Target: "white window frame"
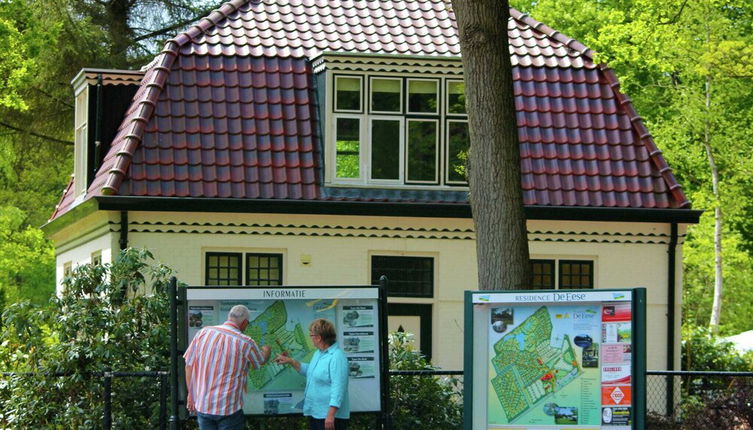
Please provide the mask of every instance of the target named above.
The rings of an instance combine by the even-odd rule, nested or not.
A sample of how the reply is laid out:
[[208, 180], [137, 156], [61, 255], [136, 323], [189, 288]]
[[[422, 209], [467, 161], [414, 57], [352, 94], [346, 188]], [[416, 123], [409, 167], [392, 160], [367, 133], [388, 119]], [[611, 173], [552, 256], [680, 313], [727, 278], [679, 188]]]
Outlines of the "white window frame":
[[[367, 150], [367, 157], [366, 164], [368, 168], [368, 182], [372, 184], [389, 184], [400, 185], [404, 184], [405, 176], [405, 154], [406, 140], [404, 131], [406, 120], [404, 116], [392, 115], [394, 116], [374, 115], [367, 116], [368, 124], [367, 139], [369, 143]], [[382, 179], [376, 179], [372, 178], [372, 165], [371, 161], [372, 151], [371, 137], [372, 133], [372, 125], [374, 120], [384, 120], [395, 121], [399, 123], [399, 145], [398, 149], [399, 167], [399, 172], [398, 179], [394, 180]]]
[[[366, 117], [360, 114], [340, 114], [338, 113], [333, 115], [331, 134], [332, 136], [332, 174], [333, 180], [339, 183], [363, 183], [367, 176], [366, 165], [368, 163], [365, 159], [367, 152], [365, 148], [364, 132]], [[355, 178], [337, 177], [337, 119], [359, 119], [359, 176]]]
[[[441, 103], [442, 97], [441, 90], [442, 86], [441, 83], [441, 79], [437, 78], [406, 78], [405, 91], [405, 110], [406, 114], [411, 115], [441, 115]], [[436, 92], [437, 100], [437, 105], [434, 112], [422, 112], [410, 111], [409, 99], [410, 95], [410, 82], [418, 82], [420, 81], [427, 81], [435, 83]]]
[[461, 79], [454, 79], [448, 78], [445, 79], [443, 103], [443, 111], [445, 116], [455, 118], [453, 119], [467, 118], [467, 104], [466, 107], [466, 113], [449, 113], [449, 98], [450, 94], [449, 87], [451, 83], [461, 83], [465, 82]]
[[[338, 74], [334, 76], [333, 82], [334, 84], [333, 98], [332, 100], [333, 112], [338, 113], [350, 113], [361, 114], [365, 112], [364, 99], [364, 75], [354, 75]], [[338, 109], [337, 104], [337, 90], [338, 86], [337, 83], [339, 79], [359, 79], [359, 84], [360, 92], [359, 105], [360, 109], [356, 110]]]
[[[368, 108], [366, 112], [371, 115], [374, 114], [403, 115], [403, 111], [408, 107], [404, 107], [405, 99], [403, 93], [405, 89], [403, 86], [403, 77], [373, 76], [369, 76], [368, 101]], [[382, 111], [372, 110], [373, 98], [373, 80], [387, 80], [398, 81], [400, 89], [400, 93], [399, 96], [401, 105], [399, 111], [395, 112], [391, 111]]]
[[73, 186], [74, 196], [77, 197], [85, 193], [88, 187], [88, 120], [88, 86], [84, 86], [82, 90], [75, 96], [74, 133], [74, 182]]
[[[405, 166], [405, 183], [409, 185], [414, 184], [439, 185], [439, 173], [440, 165], [439, 161], [440, 155], [440, 150], [439, 145], [441, 130], [441, 123], [439, 118], [434, 118], [411, 117], [406, 118], [404, 130], [405, 140], [404, 150]], [[435, 170], [434, 181], [430, 181], [410, 180], [409, 163], [409, 158], [408, 154], [409, 150], [408, 134], [409, 130], [409, 123], [414, 121], [417, 122], [434, 122], [436, 126], [436, 132], [434, 145], [435, 151]]]
[[450, 155], [449, 147], [450, 143], [450, 128], [449, 124], [453, 122], [458, 123], [463, 123], [468, 124], [468, 119], [461, 117], [453, 117], [445, 119], [444, 140], [444, 146], [443, 151], [445, 159], [443, 165], [443, 179], [445, 184], [454, 185], [468, 185], [468, 181], [453, 181], [449, 179], [450, 167], [449, 163], [450, 159], [449, 155]]

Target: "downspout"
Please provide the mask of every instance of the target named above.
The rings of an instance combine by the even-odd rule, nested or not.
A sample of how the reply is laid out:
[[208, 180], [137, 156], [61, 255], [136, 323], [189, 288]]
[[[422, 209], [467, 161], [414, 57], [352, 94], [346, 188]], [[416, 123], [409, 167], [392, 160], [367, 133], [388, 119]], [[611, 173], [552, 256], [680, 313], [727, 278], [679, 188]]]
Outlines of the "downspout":
[[101, 141], [102, 127], [103, 105], [102, 97], [103, 89], [103, 78], [102, 73], [99, 73], [97, 79], [97, 99], [96, 108], [95, 131], [94, 153], [94, 157], [91, 175], [92, 181], [98, 171], [101, 155]]
[[[678, 241], [678, 227], [677, 223], [671, 223], [671, 228], [668, 252], [668, 279], [667, 288], [668, 294], [667, 298], [668, 306], [667, 356], [667, 370], [671, 371], [675, 370], [674, 366], [675, 358], [675, 329], [676, 273], [676, 249]], [[666, 405], [667, 415], [670, 416], [674, 414], [674, 376], [667, 376], [667, 390]]]
[[120, 236], [119, 243], [121, 251], [128, 247], [128, 211], [121, 211], [120, 230]]

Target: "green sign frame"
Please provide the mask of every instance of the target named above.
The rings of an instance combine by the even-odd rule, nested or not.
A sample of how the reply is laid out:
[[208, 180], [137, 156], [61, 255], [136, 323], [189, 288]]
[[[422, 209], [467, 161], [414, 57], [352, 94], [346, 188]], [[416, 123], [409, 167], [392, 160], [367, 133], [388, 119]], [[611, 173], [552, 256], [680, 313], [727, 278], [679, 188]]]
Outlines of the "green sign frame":
[[[646, 288], [627, 288], [622, 289], [572, 290], [519, 290], [465, 291], [464, 308], [464, 430], [495, 429], [540, 429], [565, 430], [569, 428], [578, 429], [643, 429], [646, 423]], [[477, 335], [482, 330], [488, 331], [493, 318], [482, 328], [478, 322], [487, 315], [491, 316], [493, 305], [515, 308], [543, 306], [555, 307], [561, 305], [563, 310], [568, 306], [599, 306], [605, 315], [613, 309], [611, 305], [616, 303], [625, 308], [629, 302], [631, 335], [630, 360], [630, 374], [631, 402], [629, 408], [630, 425], [605, 424], [606, 419], [600, 418], [601, 424], [529, 424], [525, 423], [493, 424], [490, 428], [487, 398], [474, 399], [474, 393], [479, 393], [479, 389], [489, 391], [492, 386], [490, 379], [491, 368], [487, 365], [480, 369], [474, 363], [480, 358], [475, 356], [482, 350], [486, 355], [483, 360], [491, 360], [489, 335]], [[609, 323], [608, 317], [601, 315], [598, 323], [603, 337]], [[600, 393], [591, 395], [603, 400], [605, 386], [599, 378], [599, 384], [594, 387]], [[603, 359], [599, 351], [598, 363], [600, 379], [604, 375]], [[542, 405], [550, 394], [542, 394], [535, 404]], [[601, 404], [601, 400], [599, 406], [600, 417], [604, 409], [617, 410]], [[575, 362], [576, 367], [583, 364]], [[484, 403], [475, 406], [478, 401]], [[476, 386], [484, 383], [484, 387]], [[482, 393], [481, 397], [489, 395]]]

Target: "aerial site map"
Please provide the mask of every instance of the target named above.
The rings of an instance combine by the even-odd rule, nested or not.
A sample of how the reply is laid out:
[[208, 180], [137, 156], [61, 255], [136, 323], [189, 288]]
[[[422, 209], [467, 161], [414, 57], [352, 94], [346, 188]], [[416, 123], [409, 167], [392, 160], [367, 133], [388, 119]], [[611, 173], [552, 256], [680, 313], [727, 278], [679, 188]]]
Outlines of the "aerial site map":
[[[253, 301], [247, 303], [251, 313], [251, 321], [245, 333], [257, 342], [260, 346], [269, 345], [271, 349], [271, 357], [284, 353], [300, 361], [309, 362], [315, 349], [311, 343], [308, 334], [308, 327], [311, 321], [317, 318], [326, 318], [335, 322], [335, 312], [333, 300], [315, 300], [311, 301], [297, 300]], [[260, 369], [251, 371], [249, 375], [249, 390], [303, 390], [305, 386], [305, 378], [299, 374], [289, 366], [279, 365], [271, 361]]]
[[489, 372], [490, 384], [488, 411], [490, 424], [537, 425], [561, 426], [566, 425], [600, 425], [600, 400], [598, 393], [600, 378], [596, 359], [588, 355], [599, 349], [594, 341], [600, 338], [600, 315], [598, 306], [519, 306], [512, 308], [493, 308], [490, 329], [491, 360]]

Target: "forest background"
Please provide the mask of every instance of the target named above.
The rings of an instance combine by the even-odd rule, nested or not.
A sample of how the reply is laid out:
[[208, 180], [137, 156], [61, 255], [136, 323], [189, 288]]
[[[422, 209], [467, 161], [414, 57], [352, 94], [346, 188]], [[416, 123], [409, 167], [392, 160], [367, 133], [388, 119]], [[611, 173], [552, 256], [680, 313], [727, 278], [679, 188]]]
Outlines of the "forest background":
[[[630, 96], [695, 209], [705, 210], [700, 223], [691, 227], [684, 243], [683, 323], [688, 327], [709, 326], [715, 282], [715, 233], [721, 240], [716, 253], [722, 258], [723, 299], [718, 329], [723, 336], [753, 329], [753, 156], [753, 1], [739, 0], [511, 0], [511, 5], [596, 51], [598, 61], [607, 63], [621, 80], [621, 91]], [[46, 223], [73, 171], [73, 97], [70, 81], [82, 67], [138, 69], [149, 62], [167, 39], [220, 4], [182, 0], [0, 0], [0, 211], [0, 307], [24, 300], [42, 304], [53, 294], [55, 281], [54, 250], [39, 228]]]

